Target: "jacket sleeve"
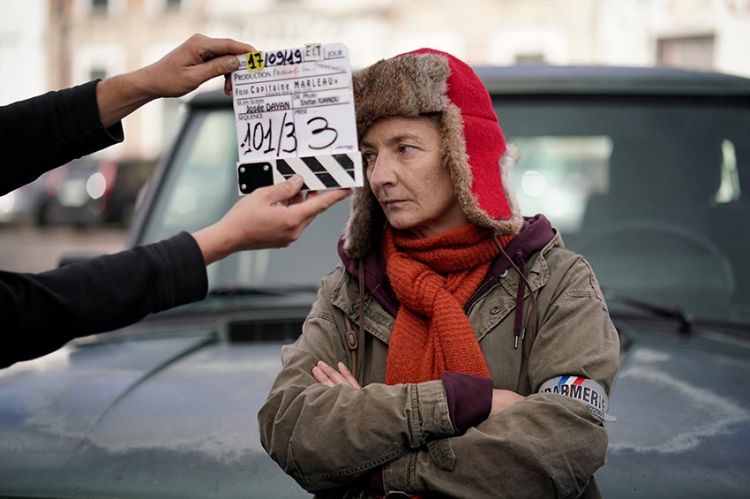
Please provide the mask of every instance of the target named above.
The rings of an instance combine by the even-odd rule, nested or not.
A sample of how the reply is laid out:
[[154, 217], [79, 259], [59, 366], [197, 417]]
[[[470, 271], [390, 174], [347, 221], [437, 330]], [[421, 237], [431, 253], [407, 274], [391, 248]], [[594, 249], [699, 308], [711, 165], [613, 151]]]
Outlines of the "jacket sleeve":
[[523, 400], [458, 437], [444, 439], [440, 442], [453, 459], [436, 460], [426, 448], [412, 452], [386, 465], [382, 471], [385, 491], [402, 491], [413, 494], [432, 492], [454, 497], [577, 497], [586, 487], [593, 474], [604, 462], [608, 442], [606, 430], [581, 402], [561, 395], [537, 393], [541, 384], [556, 376], [577, 375], [593, 379], [603, 386], [608, 393], [618, 365], [619, 341], [592, 271], [584, 259], [578, 258], [565, 272], [558, 286], [541, 292], [554, 294], [541, 320], [541, 326], [529, 356], [528, 376], [531, 393]]
[[305, 489], [312, 492], [349, 485], [368, 471], [424, 445], [430, 440], [454, 435], [443, 383], [439, 380], [416, 384], [387, 385], [375, 382], [358, 390], [342, 385], [328, 387], [316, 382], [310, 371], [320, 359], [333, 367], [339, 362], [347, 363], [347, 351], [336, 323], [330, 301], [332, 283], [341, 279], [342, 270], [338, 269], [324, 279], [316, 301], [304, 324], [302, 334], [296, 342], [282, 349], [282, 368], [258, 417], [262, 444], [274, 460]]
[[45, 94], [29, 99], [0, 107], [0, 135], [3, 141], [3, 165], [0, 169], [0, 196], [35, 179], [45, 172], [71, 160], [91, 153], [123, 140], [122, 126], [119, 122], [106, 130], [101, 123], [96, 97], [97, 80], [75, 87]]
[[190, 234], [182, 233], [170, 239], [154, 244], [137, 247], [112, 255], [103, 256], [40, 274], [28, 274], [0, 272], [0, 315], [2, 319], [0, 358], [0, 369], [15, 362], [40, 356], [55, 350], [73, 338], [115, 329], [135, 322], [148, 314], [203, 298], [207, 290], [207, 277], [201, 250]]

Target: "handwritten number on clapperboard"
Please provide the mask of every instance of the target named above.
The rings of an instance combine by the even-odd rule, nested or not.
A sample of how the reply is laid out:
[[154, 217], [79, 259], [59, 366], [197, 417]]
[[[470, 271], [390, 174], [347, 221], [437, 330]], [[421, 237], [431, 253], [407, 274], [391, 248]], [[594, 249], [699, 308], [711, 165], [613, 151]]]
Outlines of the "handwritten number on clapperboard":
[[[270, 126], [265, 132], [263, 129], [262, 123], [259, 122], [254, 125], [253, 141], [253, 145], [254, 149], [258, 150], [262, 147], [264, 142], [268, 141], [268, 147], [262, 153], [267, 153], [271, 152], [275, 150], [271, 145], [272, 133]], [[260, 139], [258, 142], [258, 137]]]
[[248, 121], [247, 126], [247, 131], [245, 136], [241, 145], [243, 148], [247, 143], [248, 149], [244, 152], [247, 153], [251, 152], [253, 148], [252, 147], [251, 143], [253, 134], [252, 133], [251, 129], [251, 125]]
[[[284, 120], [282, 121], [283, 125], [282, 129], [285, 128], [290, 128], [285, 138], [291, 138], [294, 144], [291, 149], [283, 149], [283, 152], [287, 153], [291, 153], [296, 151], [297, 147], [297, 142], [295, 126], [294, 122], [286, 122], [286, 112], [284, 115]], [[281, 137], [279, 141], [281, 143]]]
[[335, 142], [338, 137], [338, 133], [336, 129], [328, 126], [329, 124], [327, 119], [321, 116], [316, 116], [307, 121], [307, 125], [310, 125], [314, 122], [319, 121], [323, 121], [322, 125], [312, 130], [312, 135], [317, 135], [324, 132], [333, 132], [333, 138], [326, 144], [317, 146], [309, 145], [310, 149], [317, 150], [324, 149], [330, 146]]
[[[279, 66], [289, 64], [298, 64], [303, 61], [302, 52], [299, 48], [294, 50], [282, 50], [275, 52], [265, 53], [264, 66]], [[254, 66], [249, 69], [255, 69]]]
[[[274, 131], [272, 119], [267, 119], [267, 128], [262, 121], [256, 121], [253, 125], [248, 121], [246, 132], [241, 147], [246, 147], [245, 154], [261, 150], [265, 154], [276, 151], [278, 157], [283, 153], [294, 153], [297, 149], [298, 143], [294, 121], [287, 122], [287, 113], [284, 113], [281, 123], [278, 129], [278, 139], [274, 147]], [[326, 117], [318, 116], [310, 119], [306, 122], [307, 126], [315, 126], [311, 132], [314, 137], [327, 132], [331, 138], [327, 143], [314, 145], [310, 143], [309, 148], [313, 150], [319, 150], [327, 148], [333, 144], [338, 138], [338, 131], [330, 125]], [[281, 147], [286, 144], [285, 139], [289, 139], [293, 142], [291, 146]]]

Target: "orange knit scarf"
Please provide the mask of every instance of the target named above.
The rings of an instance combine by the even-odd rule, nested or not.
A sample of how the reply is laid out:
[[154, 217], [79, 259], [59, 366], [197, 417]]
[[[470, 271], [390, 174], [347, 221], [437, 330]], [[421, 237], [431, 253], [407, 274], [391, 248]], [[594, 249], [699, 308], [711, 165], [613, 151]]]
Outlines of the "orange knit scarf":
[[[386, 370], [386, 384], [411, 383], [440, 379], [444, 371], [490, 377], [490, 373], [469, 320], [463, 309], [485, 276], [493, 259], [500, 251], [489, 232], [471, 224], [429, 238], [413, 239], [399, 233], [388, 226], [383, 237], [382, 249], [386, 262], [386, 271], [392, 287], [401, 304], [395, 320], [389, 345]], [[513, 236], [502, 236], [497, 241], [504, 247], [511, 241]]]

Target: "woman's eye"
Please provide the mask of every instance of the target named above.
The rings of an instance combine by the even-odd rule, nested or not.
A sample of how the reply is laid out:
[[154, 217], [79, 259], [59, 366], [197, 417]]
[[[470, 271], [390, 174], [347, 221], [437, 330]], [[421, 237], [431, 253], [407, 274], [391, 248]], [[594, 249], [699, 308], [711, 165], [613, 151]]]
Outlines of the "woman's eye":
[[362, 155], [364, 161], [366, 165], [370, 165], [374, 162], [376, 158], [376, 154], [371, 152], [364, 152]]

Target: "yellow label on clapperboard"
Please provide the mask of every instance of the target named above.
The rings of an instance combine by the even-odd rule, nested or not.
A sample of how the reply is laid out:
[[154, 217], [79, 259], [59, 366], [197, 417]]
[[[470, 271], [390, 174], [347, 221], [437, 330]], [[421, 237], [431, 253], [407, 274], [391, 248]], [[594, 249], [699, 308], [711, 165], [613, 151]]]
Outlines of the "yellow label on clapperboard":
[[252, 72], [260, 71], [264, 69], [264, 56], [263, 51], [257, 51], [255, 52], [251, 52], [246, 54], [247, 71]]

